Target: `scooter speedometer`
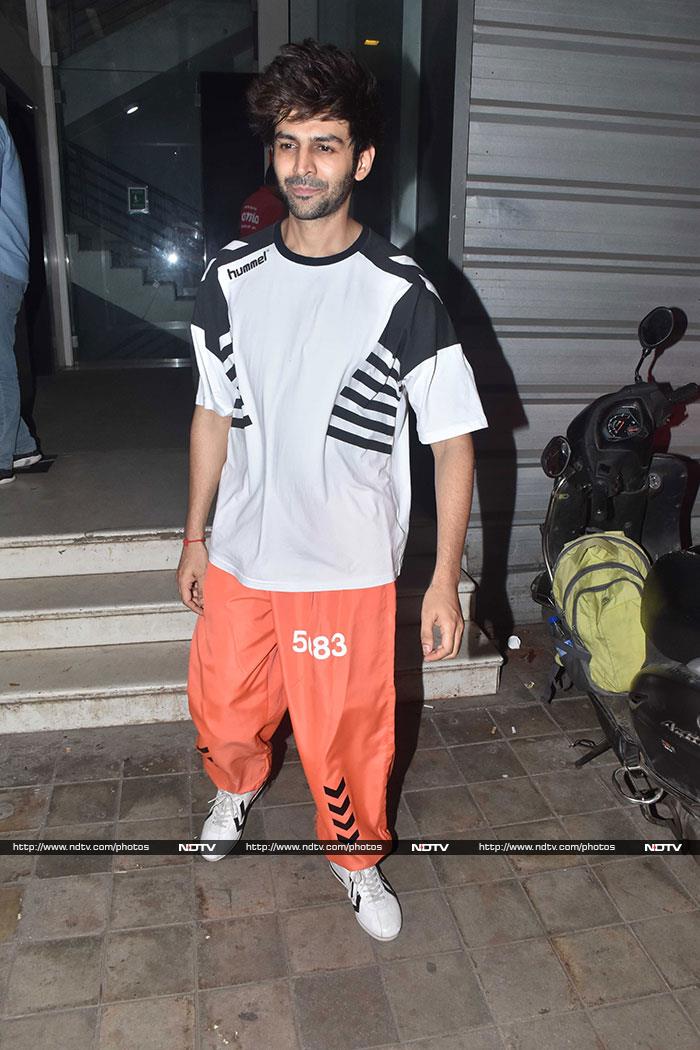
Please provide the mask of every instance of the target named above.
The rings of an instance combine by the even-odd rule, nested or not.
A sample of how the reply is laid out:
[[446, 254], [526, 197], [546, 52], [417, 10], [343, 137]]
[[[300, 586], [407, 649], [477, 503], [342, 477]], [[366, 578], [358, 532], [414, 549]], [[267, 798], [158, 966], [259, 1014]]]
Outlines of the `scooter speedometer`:
[[639, 438], [646, 436], [647, 431], [642, 421], [640, 407], [636, 404], [628, 404], [619, 407], [606, 418], [604, 425], [605, 434], [607, 438], [614, 441]]

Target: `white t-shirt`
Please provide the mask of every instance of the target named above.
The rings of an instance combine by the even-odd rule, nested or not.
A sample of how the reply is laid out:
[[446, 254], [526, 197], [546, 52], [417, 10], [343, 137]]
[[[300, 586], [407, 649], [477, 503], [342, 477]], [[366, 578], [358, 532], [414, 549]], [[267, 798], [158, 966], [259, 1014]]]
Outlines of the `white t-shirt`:
[[488, 426], [470, 368], [437, 292], [414, 261], [366, 226], [348, 250], [318, 259], [292, 253], [283, 242], [279, 223], [225, 246], [206, 269], [197, 297], [191, 333], [200, 377], [195, 403], [231, 419], [227, 458], [221, 476], [209, 552], [210, 561], [252, 588], [276, 591], [317, 591], [364, 588], [392, 582], [400, 573], [407, 537], [411, 494], [407, 398], [415, 412], [419, 441], [428, 444]]

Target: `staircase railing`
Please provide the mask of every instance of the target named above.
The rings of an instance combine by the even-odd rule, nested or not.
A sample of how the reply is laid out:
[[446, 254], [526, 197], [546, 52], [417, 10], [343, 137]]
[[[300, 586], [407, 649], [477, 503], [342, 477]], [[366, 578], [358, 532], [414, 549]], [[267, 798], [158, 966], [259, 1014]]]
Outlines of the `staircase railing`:
[[144, 269], [149, 279], [173, 281], [180, 293], [195, 286], [201, 275], [204, 263], [204, 243], [200, 211], [192, 206], [148, 184], [148, 212], [130, 214], [128, 208], [128, 187], [147, 185], [147, 180], [114, 165], [81, 146], [66, 142], [65, 152], [68, 211], [108, 234], [107, 243], [117, 265], [138, 266]]

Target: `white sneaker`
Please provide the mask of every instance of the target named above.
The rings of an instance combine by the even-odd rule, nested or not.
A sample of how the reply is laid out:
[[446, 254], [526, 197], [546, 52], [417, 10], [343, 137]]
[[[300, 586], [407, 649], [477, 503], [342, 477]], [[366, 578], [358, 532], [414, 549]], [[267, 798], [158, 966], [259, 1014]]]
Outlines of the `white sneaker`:
[[20, 469], [32, 466], [41, 461], [43, 457], [41, 452], [37, 449], [32, 452], [21, 454], [13, 457], [13, 469]]
[[209, 801], [212, 807], [202, 829], [200, 841], [219, 841], [228, 843], [229, 848], [214, 854], [201, 853], [201, 857], [209, 861], [217, 861], [229, 852], [241, 836], [250, 807], [266, 786], [266, 782], [256, 790], [238, 794], [219, 789], [215, 798]]
[[382, 941], [389, 941], [398, 937], [402, 924], [402, 913], [397, 897], [387, 879], [376, 865], [359, 871], [351, 871], [329, 860], [332, 873], [344, 886], [353, 905], [358, 923], [370, 936]]

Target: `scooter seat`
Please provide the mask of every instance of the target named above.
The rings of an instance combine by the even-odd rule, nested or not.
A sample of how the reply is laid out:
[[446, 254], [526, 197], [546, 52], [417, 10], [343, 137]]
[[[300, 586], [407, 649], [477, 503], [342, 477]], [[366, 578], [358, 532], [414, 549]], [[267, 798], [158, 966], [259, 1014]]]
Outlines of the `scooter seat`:
[[661, 556], [654, 564], [647, 575], [643, 591], [641, 610], [641, 620], [647, 636], [657, 650], [671, 660], [686, 664], [700, 656], [700, 546], [684, 551], [677, 551]]

